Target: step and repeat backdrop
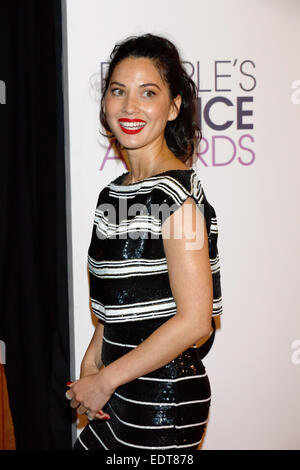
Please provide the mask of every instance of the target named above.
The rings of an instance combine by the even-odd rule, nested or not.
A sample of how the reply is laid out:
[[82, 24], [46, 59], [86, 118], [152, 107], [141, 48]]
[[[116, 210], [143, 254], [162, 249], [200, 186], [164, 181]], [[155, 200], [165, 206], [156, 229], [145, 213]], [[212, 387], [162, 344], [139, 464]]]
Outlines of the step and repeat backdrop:
[[[81, 361], [93, 334], [95, 320], [90, 307], [87, 258], [97, 200], [100, 190], [127, 169], [123, 159], [100, 133], [99, 108], [103, 77], [114, 45], [129, 36], [149, 33], [161, 35], [173, 41], [178, 48], [186, 68], [198, 87], [198, 111], [202, 126], [203, 138], [193, 160], [193, 166], [199, 176], [208, 199], [215, 208], [218, 220], [221, 275], [224, 314], [218, 318], [214, 344], [204, 361], [211, 385], [212, 397], [208, 425], [200, 449], [300, 449], [300, 362], [299, 231], [299, 185], [300, 163], [299, 145], [300, 103], [300, 2], [295, 0], [221, 0], [151, 1], [141, 0], [137, 2], [86, 0], [66, 0], [67, 56], [67, 83], [69, 150], [67, 178], [70, 190], [69, 213], [70, 313], [74, 329], [71, 341], [74, 378], [79, 378]], [[86, 422], [81, 418], [76, 425], [78, 434]]]

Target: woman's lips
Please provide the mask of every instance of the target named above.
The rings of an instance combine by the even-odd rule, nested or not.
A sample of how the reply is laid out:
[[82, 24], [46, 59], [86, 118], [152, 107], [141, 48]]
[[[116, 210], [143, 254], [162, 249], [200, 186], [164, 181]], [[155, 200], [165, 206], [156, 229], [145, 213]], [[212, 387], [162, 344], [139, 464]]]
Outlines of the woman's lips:
[[140, 132], [145, 126], [146, 122], [139, 119], [134, 120], [130, 120], [126, 118], [125, 119], [121, 119], [119, 120], [119, 124], [123, 132], [127, 134], [136, 134]]

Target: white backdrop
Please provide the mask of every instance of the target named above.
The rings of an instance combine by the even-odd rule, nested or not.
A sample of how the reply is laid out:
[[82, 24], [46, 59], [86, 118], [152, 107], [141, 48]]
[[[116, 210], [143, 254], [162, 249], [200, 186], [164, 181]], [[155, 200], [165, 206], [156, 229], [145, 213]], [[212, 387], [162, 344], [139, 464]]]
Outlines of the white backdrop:
[[[213, 348], [204, 361], [211, 384], [212, 398], [208, 424], [201, 449], [300, 449], [300, 381], [299, 256], [299, 130], [300, 90], [299, 49], [300, 2], [295, 0], [186, 0], [125, 2], [121, 0], [110, 2], [95, 0], [67, 0], [67, 66], [69, 119], [71, 214], [72, 261], [75, 352], [76, 379], [79, 375], [81, 360], [93, 333], [92, 317], [89, 306], [87, 259], [95, 207], [100, 190], [113, 179], [126, 170], [121, 160], [108, 149], [108, 142], [99, 137], [99, 96], [102, 64], [107, 61], [114, 44], [130, 35], [138, 35], [148, 32], [165, 36], [175, 43], [200, 89], [202, 111], [206, 111], [212, 122], [203, 121], [203, 139], [195, 167], [208, 199], [214, 206], [218, 217], [223, 309]], [[229, 127], [222, 129], [216, 127], [227, 122]]]

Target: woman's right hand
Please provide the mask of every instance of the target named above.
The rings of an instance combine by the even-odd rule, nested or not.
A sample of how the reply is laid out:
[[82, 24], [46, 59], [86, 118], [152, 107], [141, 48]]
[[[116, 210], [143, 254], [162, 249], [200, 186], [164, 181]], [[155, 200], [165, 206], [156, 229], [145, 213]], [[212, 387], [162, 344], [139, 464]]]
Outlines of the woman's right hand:
[[[95, 374], [99, 372], [99, 370], [103, 369], [105, 367], [103, 363], [102, 363], [100, 367], [98, 368], [96, 364], [88, 364], [81, 363], [80, 379], [89, 375]], [[97, 419], [105, 419], [110, 418], [110, 415], [107, 413], [105, 413], [101, 410], [100, 409], [96, 416]], [[102, 412], [103, 414], [100, 413]]]

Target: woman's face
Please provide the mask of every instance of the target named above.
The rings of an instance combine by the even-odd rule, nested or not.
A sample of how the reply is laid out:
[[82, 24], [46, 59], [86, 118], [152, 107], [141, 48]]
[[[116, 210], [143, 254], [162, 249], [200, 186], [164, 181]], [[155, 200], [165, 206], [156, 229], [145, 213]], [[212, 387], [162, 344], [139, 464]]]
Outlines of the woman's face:
[[[135, 58], [129, 57], [120, 61], [114, 70], [105, 97], [103, 107], [108, 125], [118, 140], [125, 148], [132, 149], [137, 149], [164, 139], [164, 132], [168, 120], [172, 120], [177, 117], [181, 102], [181, 97], [179, 94], [172, 102], [170, 98], [168, 87], [162, 79], [153, 62], [147, 58]], [[178, 108], [174, 106], [175, 102]]]

